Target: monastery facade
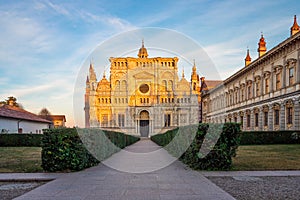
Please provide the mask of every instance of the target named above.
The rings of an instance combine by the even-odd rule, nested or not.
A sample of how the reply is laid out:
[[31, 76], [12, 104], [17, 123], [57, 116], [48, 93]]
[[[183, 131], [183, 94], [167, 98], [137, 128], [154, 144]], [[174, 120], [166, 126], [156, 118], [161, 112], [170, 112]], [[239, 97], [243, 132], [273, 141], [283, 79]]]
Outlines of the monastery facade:
[[98, 127], [102, 129], [120, 131], [130, 134], [146, 137], [180, 126], [191, 124], [199, 123], [200, 83], [199, 77], [197, 73], [195, 63], [192, 69], [190, 81], [187, 80], [183, 71], [180, 79], [178, 75], [178, 57], [148, 57], [148, 53], [143, 43], [138, 53], [138, 57], [112, 57], [109, 59], [110, 63], [110, 75], [108, 79], [105, 74], [98, 82], [93, 64], [90, 64], [89, 73], [86, 82], [85, 105], [85, 121], [86, 127]]
[[293, 25], [290, 30], [290, 37], [285, 40], [267, 52], [265, 37], [262, 34], [258, 44], [258, 58], [252, 62], [248, 49], [245, 61], [245, 66], [240, 70], [225, 80], [218, 86], [213, 89], [203, 92], [202, 97], [202, 107], [203, 121], [215, 123], [234, 122], [241, 123], [243, 130], [300, 130], [300, 117], [299, 115], [300, 107], [299, 103], [300, 99], [300, 38], [299, 27], [295, 16]]

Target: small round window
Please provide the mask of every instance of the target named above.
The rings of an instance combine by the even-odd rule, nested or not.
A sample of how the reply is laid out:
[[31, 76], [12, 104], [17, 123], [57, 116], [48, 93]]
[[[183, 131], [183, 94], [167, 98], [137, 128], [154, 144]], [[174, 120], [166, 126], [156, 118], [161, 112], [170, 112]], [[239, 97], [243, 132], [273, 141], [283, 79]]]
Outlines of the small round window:
[[146, 84], [142, 84], [142, 86], [141, 84], [139, 88], [140, 92], [145, 93], [147, 93], [149, 90], [149, 86]]

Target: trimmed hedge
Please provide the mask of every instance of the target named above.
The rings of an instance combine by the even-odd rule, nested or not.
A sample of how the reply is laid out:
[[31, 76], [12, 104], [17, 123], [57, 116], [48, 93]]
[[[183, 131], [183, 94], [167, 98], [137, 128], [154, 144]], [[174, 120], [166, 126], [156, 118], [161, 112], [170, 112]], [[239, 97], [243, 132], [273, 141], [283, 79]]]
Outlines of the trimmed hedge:
[[[236, 155], [236, 150], [238, 146], [239, 142], [240, 129], [240, 125], [235, 123], [225, 123], [224, 125], [218, 124], [201, 124], [193, 130], [193, 125], [169, 131], [164, 134], [157, 135], [150, 137], [153, 141], [162, 146], [170, 153], [175, 156], [179, 156], [181, 161], [186, 164], [190, 167], [194, 169], [201, 170], [226, 170], [230, 169], [232, 162], [232, 157]], [[178, 152], [184, 152], [180, 157]], [[188, 148], [185, 151], [184, 148]], [[190, 145], [187, 143], [190, 142]]]
[[[97, 129], [86, 129], [66, 128], [61, 129], [50, 129], [44, 130], [44, 136], [42, 140], [42, 166], [45, 171], [53, 172], [62, 171], [77, 171], [93, 166], [97, 165], [100, 161], [108, 157], [122, 148], [135, 142], [139, 140], [139, 138], [121, 133], [109, 131], [104, 131]], [[92, 147], [93, 152], [89, 152], [85, 145]], [[108, 145], [109, 140], [116, 145]], [[83, 144], [81, 139], [85, 140]], [[100, 153], [101, 157], [98, 157]]]
[[14, 134], [0, 134], [0, 146], [3, 147], [39, 147], [41, 146], [41, 142], [43, 135], [44, 134], [21, 134], [18, 133]]
[[243, 145], [251, 145], [270, 144], [300, 144], [300, 131], [250, 131], [248, 132], [242, 132], [240, 138], [241, 136], [241, 140], [240, 144]]

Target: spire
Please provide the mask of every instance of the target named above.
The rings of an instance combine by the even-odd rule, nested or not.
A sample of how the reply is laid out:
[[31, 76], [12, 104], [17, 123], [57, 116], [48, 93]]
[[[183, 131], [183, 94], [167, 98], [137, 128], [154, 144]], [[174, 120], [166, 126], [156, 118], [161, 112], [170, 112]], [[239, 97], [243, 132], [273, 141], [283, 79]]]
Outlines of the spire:
[[89, 77], [87, 75], [86, 83], [89, 83]]
[[291, 34], [291, 36], [292, 36], [299, 32], [300, 30], [300, 28], [298, 24], [297, 23], [297, 19], [295, 14], [294, 16], [294, 21], [293, 25], [290, 30]]
[[96, 81], [97, 81], [96, 75], [94, 69], [92, 62], [90, 62], [89, 74], [90, 80], [91, 82]]
[[198, 78], [196, 65], [195, 62], [195, 58], [193, 61], [192, 73], [191, 78], [192, 82], [193, 80], [196, 81], [197, 81]]
[[245, 66], [247, 66], [251, 63], [251, 59], [248, 47], [247, 50], [247, 54], [245, 60]]
[[193, 73], [195, 72], [196, 74], [196, 68], [195, 59], [193, 59], [193, 69], [192, 67]]
[[182, 72], [182, 79], [184, 79], [185, 78], [184, 69], [183, 67]]
[[264, 36], [263, 38], [263, 33], [261, 33], [261, 37], [258, 44], [258, 51], [259, 57], [260, 57], [266, 53], [267, 49], [266, 48], [266, 44]]
[[142, 40], [142, 46], [139, 50], [138, 57], [141, 58], [147, 58], [148, 56], [147, 50], [144, 46], [144, 40]]

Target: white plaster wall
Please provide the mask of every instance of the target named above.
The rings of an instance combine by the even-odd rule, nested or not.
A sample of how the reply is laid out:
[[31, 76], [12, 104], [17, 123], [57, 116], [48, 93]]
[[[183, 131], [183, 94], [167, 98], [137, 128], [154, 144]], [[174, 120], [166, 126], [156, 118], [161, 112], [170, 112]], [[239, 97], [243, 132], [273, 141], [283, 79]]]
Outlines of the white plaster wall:
[[[50, 124], [37, 122], [27, 121], [20, 121], [19, 124], [19, 128], [21, 128], [23, 129], [23, 133], [36, 133], [36, 131], [39, 133], [43, 133], [42, 130], [43, 129], [48, 129]], [[8, 133], [18, 133], [18, 121], [20, 120], [14, 119], [0, 118], [0, 134], [2, 129], [8, 130]]]
[[21, 121], [19, 127], [23, 129], [23, 133], [43, 133], [42, 130], [43, 129], [47, 129], [49, 128], [49, 124], [45, 123], [34, 122], [28, 121]]
[[8, 131], [8, 133], [18, 133], [18, 124], [17, 126], [18, 120], [11, 119], [1, 118], [0, 119], [0, 131], [1, 133], [2, 129], [4, 129]]

